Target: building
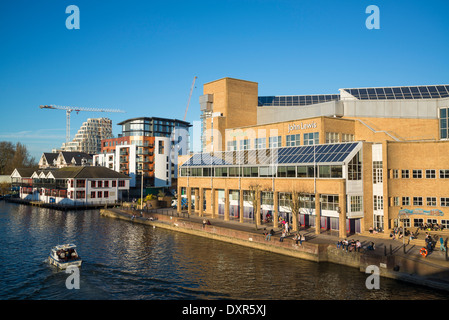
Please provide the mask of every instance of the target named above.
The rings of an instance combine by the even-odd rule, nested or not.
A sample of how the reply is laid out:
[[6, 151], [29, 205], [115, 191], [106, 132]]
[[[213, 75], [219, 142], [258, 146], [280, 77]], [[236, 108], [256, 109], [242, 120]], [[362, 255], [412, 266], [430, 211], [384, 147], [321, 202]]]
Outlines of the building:
[[59, 151], [61, 152], [43, 153], [40, 159], [38, 164], [40, 169], [59, 168], [67, 166], [81, 166], [92, 165], [93, 161], [92, 155], [82, 152], [71, 152]]
[[[258, 223], [273, 218], [276, 227], [280, 217], [290, 221], [295, 229], [298, 222], [307, 226], [315, 226], [317, 230], [338, 230], [342, 237], [348, 233], [360, 233], [373, 228], [382, 232], [404, 224], [409, 228], [416, 228], [421, 223], [437, 223], [449, 228], [449, 142], [448, 137], [449, 85], [340, 89], [338, 94], [258, 97], [258, 83], [237, 79], [225, 78], [204, 84], [204, 95], [200, 97], [203, 125], [202, 137], [203, 153], [183, 158], [178, 181], [178, 192], [188, 199], [195, 199], [195, 212], [221, 217], [226, 220], [233, 219]], [[300, 209], [296, 212], [297, 201]]]
[[113, 137], [112, 130], [112, 120], [105, 118], [89, 118], [80, 128], [74, 138], [71, 142], [67, 142], [62, 144], [61, 151], [79, 152], [83, 152], [89, 154], [95, 154], [100, 153], [101, 149], [101, 140], [108, 139]]
[[82, 166], [75, 167], [65, 167], [57, 169], [47, 170], [34, 170], [31, 175], [31, 170], [15, 169], [11, 176], [14, 185], [19, 188], [19, 198], [32, 201], [41, 201], [45, 203], [52, 203], [64, 205], [80, 205], [111, 204], [123, 200], [123, 194], [129, 190], [129, 177], [117, 172], [104, 167]]
[[141, 187], [142, 183], [141, 176], [143, 176], [143, 187], [172, 187], [177, 178], [177, 174], [178, 168], [177, 163], [178, 155], [185, 155], [189, 153], [189, 128], [191, 125], [187, 122], [174, 119], [170, 119], [153, 117], [140, 117], [126, 120], [117, 124], [122, 126], [122, 133], [116, 138], [106, 139], [102, 140], [101, 154], [94, 155], [94, 165], [106, 167], [130, 176], [131, 178], [130, 184], [131, 188]]

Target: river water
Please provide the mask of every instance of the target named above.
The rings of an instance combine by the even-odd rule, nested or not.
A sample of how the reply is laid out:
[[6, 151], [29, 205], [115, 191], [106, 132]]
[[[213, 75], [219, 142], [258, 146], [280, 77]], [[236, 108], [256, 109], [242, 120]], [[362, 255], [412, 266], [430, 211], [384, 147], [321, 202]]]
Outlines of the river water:
[[[367, 275], [355, 269], [328, 263], [315, 263], [176, 232], [103, 217], [95, 210], [66, 212], [8, 203], [0, 200], [0, 300], [135, 300], [139, 299], [154, 300], [215, 300], [219, 299], [306, 300], [386, 300], [447, 299], [447, 293], [388, 279], [380, 278], [380, 290], [368, 290], [365, 285]], [[46, 261], [51, 246], [65, 243], [75, 243], [83, 260], [79, 278], [80, 288], [70, 290], [66, 287], [67, 273], [57, 270]]]

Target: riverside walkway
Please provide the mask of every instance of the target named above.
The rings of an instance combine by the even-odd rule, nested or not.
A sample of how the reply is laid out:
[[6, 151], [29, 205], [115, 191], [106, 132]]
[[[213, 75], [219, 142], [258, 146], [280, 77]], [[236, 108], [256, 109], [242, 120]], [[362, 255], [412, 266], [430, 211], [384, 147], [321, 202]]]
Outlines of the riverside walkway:
[[[446, 252], [440, 251], [439, 242], [433, 252], [426, 257], [422, 256], [419, 251], [422, 247], [424, 242], [425, 231], [421, 232], [417, 240], [405, 241], [405, 251], [402, 239], [394, 240], [384, 234], [371, 234], [367, 232], [363, 234], [347, 235], [346, 240], [359, 240], [364, 248], [359, 252], [348, 252], [337, 248], [337, 242], [344, 239], [339, 238], [337, 231], [323, 230], [317, 235], [314, 228], [300, 228], [299, 233], [305, 236], [305, 241], [301, 247], [295, 244], [293, 237], [297, 232], [292, 232], [280, 243], [281, 228], [276, 229], [270, 241], [265, 240], [264, 232], [272, 230], [272, 224], [263, 224], [256, 227], [253, 223], [234, 220], [225, 221], [222, 219], [209, 216], [188, 215], [187, 211], [179, 213], [172, 208], [156, 209], [145, 211], [115, 208], [102, 210], [103, 214], [107, 216], [149, 224], [157, 225], [169, 229], [229, 242], [281, 254], [286, 254], [319, 262], [324, 261], [355, 267], [362, 271], [369, 265], [383, 265], [384, 269], [380, 270], [381, 276], [388, 277], [434, 288], [449, 291], [449, 263]], [[375, 245], [375, 251], [365, 249], [372, 241]], [[433, 236], [435, 233], [449, 236], [449, 231], [442, 232], [430, 232]], [[203, 219], [210, 221], [210, 225], [203, 226]]]

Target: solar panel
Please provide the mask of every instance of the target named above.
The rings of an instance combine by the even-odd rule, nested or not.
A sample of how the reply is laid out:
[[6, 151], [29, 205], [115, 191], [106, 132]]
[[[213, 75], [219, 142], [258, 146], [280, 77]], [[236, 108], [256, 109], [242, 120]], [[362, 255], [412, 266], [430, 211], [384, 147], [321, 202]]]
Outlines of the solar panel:
[[216, 152], [213, 154], [204, 153], [195, 154], [184, 163], [181, 167], [195, 167], [243, 165], [256, 165], [287, 164], [333, 163], [340, 163], [344, 161], [359, 143], [357, 142], [345, 143], [329, 144], [305, 146], [287, 147], [268, 149], [247, 150], [237, 151]]
[[331, 95], [312, 95], [290, 96], [264, 96], [258, 97], [258, 106], [302, 106], [320, 103], [341, 99], [339, 94], [333, 94]]
[[362, 100], [378, 100], [401, 99], [427, 99], [444, 98], [449, 97], [449, 85], [431, 85], [429, 86], [411, 86], [395, 87], [373, 88], [354, 88], [342, 89], [349, 93], [357, 99]]

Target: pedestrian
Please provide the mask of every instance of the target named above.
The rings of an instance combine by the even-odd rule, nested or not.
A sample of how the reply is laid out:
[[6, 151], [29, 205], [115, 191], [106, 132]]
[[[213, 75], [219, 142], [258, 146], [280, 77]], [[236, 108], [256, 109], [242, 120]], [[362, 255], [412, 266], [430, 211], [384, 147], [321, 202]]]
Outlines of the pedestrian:
[[358, 239], [356, 242], [356, 246], [357, 252], [360, 252], [361, 247], [361, 243]]
[[280, 237], [280, 242], [284, 242], [283, 241], [285, 237], [286, 236], [285, 231], [283, 231]]
[[440, 237], [440, 250], [442, 251], [446, 251], [446, 249], [444, 245], [444, 241], [443, 237]]

